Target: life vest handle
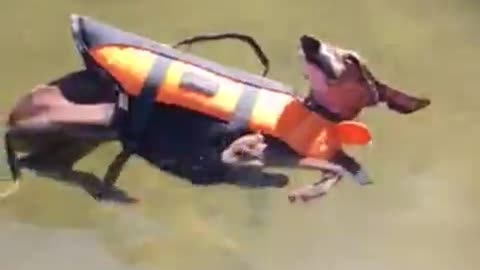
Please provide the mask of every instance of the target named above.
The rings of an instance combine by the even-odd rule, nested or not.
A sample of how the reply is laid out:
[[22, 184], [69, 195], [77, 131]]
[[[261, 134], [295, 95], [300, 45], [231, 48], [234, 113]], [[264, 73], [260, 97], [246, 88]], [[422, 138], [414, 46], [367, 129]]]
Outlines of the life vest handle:
[[367, 145], [371, 143], [372, 139], [371, 133], [366, 125], [363, 123], [355, 121], [343, 121], [335, 125], [335, 129], [341, 143], [347, 145]]
[[191, 45], [198, 42], [211, 41], [215, 40], [230, 39], [234, 39], [239, 40], [246, 43], [251, 47], [262, 64], [264, 68], [262, 75], [264, 77], [269, 73], [270, 62], [268, 58], [261, 47], [253, 37], [249, 35], [239, 33], [231, 32], [226, 32], [224, 33], [208, 33], [196, 35], [182, 40], [178, 42], [171, 47], [177, 48], [183, 45]]

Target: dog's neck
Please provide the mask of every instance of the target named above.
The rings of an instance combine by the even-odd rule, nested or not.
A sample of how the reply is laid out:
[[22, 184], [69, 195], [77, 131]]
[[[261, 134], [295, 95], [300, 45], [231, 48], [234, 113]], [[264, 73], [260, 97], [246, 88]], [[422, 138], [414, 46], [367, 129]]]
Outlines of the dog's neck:
[[311, 111], [316, 113], [333, 122], [339, 122], [345, 120], [342, 116], [337, 113], [333, 112], [328, 108], [327, 107], [322, 105], [315, 101], [312, 95], [307, 95], [303, 100], [303, 104]]

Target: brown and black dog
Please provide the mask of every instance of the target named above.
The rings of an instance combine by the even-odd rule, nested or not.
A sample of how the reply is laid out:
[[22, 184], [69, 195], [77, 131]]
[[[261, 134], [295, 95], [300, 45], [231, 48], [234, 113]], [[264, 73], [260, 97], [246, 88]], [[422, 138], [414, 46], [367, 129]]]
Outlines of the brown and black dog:
[[[135, 153], [121, 152], [109, 167], [102, 186], [96, 196], [100, 198], [113, 187], [123, 165], [131, 154], [136, 154], [158, 167], [192, 179], [195, 184], [228, 177], [230, 171], [260, 170], [266, 166], [304, 167], [324, 172], [322, 179], [314, 184], [294, 191], [289, 195], [292, 201], [298, 198], [306, 200], [325, 194], [346, 172], [363, 185], [369, 183], [368, 176], [357, 162], [342, 150], [331, 160], [319, 160], [298, 156], [287, 145], [275, 138], [245, 131], [240, 134], [229, 132], [223, 122], [185, 109], [160, 105], [156, 105], [152, 118], [166, 126], [175, 127], [168, 130], [152, 127]], [[18, 176], [20, 166], [29, 166], [39, 170], [50, 166], [71, 171], [75, 162], [104, 142], [118, 140], [118, 120], [116, 107], [117, 97], [114, 83], [88, 69], [69, 74], [49, 84], [37, 86], [16, 104], [9, 115], [8, 124], [9, 130], [6, 135], [7, 150], [13, 175]], [[375, 78], [357, 54], [328, 45], [310, 36], [302, 36], [300, 40], [301, 54], [305, 62], [305, 74], [310, 86], [309, 95], [303, 100], [306, 107], [333, 121], [355, 119], [364, 108], [385, 102], [389, 108], [403, 114], [415, 112], [429, 105], [430, 100], [414, 97], [393, 88]], [[19, 160], [15, 159], [15, 151], [24, 150], [30, 154]], [[273, 186], [283, 186], [288, 182], [284, 177]], [[68, 148], [73, 149], [68, 155], [62, 154]]]

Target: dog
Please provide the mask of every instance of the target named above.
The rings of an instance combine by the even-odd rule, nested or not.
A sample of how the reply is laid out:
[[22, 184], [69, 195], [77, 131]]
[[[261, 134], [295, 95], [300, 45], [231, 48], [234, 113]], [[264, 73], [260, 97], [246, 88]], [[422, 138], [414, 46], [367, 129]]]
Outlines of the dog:
[[[370, 183], [368, 176], [355, 159], [341, 150], [330, 160], [320, 160], [300, 156], [292, 151], [285, 143], [267, 135], [253, 134], [248, 129], [240, 133], [228, 131], [225, 123], [207, 116], [177, 107], [159, 104], [155, 106], [152, 118], [165, 126], [172, 126], [176, 128], [166, 129], [153, 125], [135, 153], [160, 168], [174, 172], [183, 177], [194, 176], [194, 184], [226, 177], [230, 171], [259, 171], [268, 166], [282, 166], [310, 168], [324, 173], [320, 181], [292, 192], [289, 197], [292, 202], [298, 199], [307, 200], [323, 195], [347, 173], [360, 183]], [[40, 160], [70, 170], [75, 162], [104, 142], [119, 140], [118, 131], [115, 127], [117, 102], [114, 83], [100, 76], [94, 71], [87, 69], [69, 74], [49, 84], [37, 86], [16, 104], [9, 115], [8, 126], [9, 130], [5, 137], [12, 174], [17, 177], [21, 165]], [[429, 99], [414, 97], [393, 88], [375, 78], [361, 58], [355, 53], [341, 49], [323, 42], [311, 36], [305, 35], [300, 38], [300, 50], [304, 63], [305, 74], [310, 87], [309, 93], [303, 100], [304, 106], [334, 122], [356, 118], [363, 109], [384, 102], [389, 108], [403, 114], [413, 113], [430, 105]], [[101, 189], [95, 196], [100, 199], [113, 187], [123, 165], [133, 153], [121, 152], [109, 167]], [[68, 146], [74, 147], [81, 142], [85, 146], [69, 158], [55, 159], [55, 152]], [[18, 162], [13, 153], [22, 147], [30, 153]], [[283, 178], [275, 186], [284, 187], [289, 181]], [[38, 139], [44, 137], [52, 140], [39, 143]], [[85, 91], [81, 89], [90, 87], [91, 91]]]

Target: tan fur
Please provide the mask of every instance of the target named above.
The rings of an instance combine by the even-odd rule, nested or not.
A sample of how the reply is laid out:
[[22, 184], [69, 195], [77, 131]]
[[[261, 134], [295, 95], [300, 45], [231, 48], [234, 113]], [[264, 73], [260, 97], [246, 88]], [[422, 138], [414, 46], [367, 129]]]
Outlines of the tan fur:
[[242, 166], [246, 165], [249, 166], [265, 166], [262, 160], [264, 151], [267, 146], [264, 141], [263, 135], [256, 133], [258, 134], [249, 134], [241, 137], [236, 140], [227, 147], [222, 153], [222, 162], [233, 165]]

